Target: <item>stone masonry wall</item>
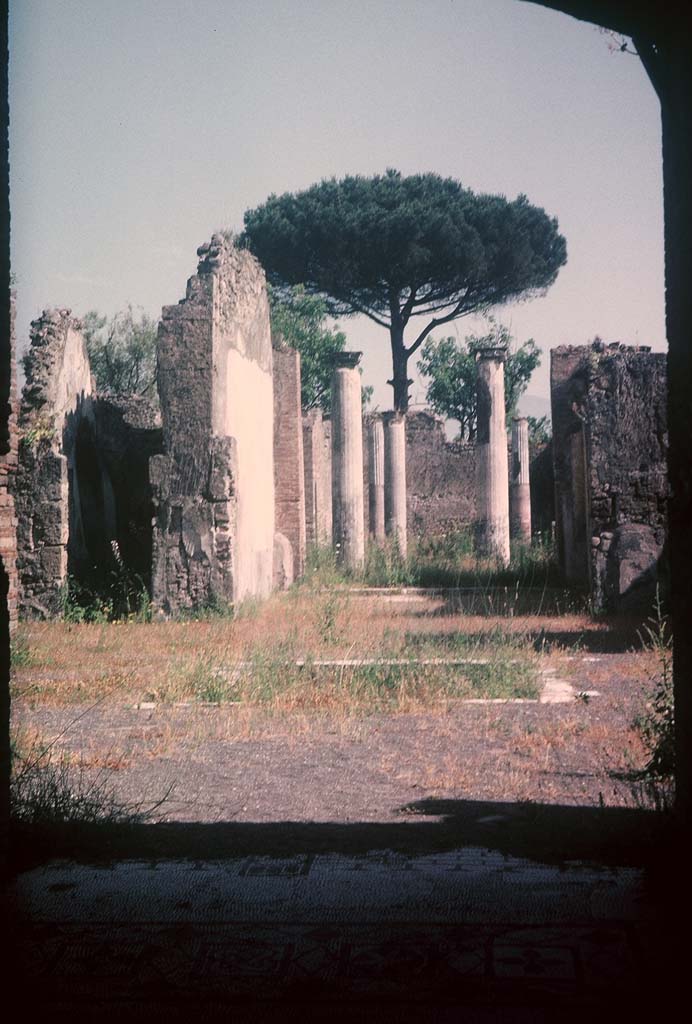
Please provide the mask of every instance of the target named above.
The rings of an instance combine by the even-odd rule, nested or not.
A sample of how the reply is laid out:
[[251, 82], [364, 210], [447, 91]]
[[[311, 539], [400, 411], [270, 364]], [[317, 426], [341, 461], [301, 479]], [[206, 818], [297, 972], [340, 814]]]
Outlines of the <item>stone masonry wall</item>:
[[258, 262], [246, 251], [238, 251], [219, 234], [198, 249], [198, 273], [189, 279], [184, 300], [163, 309], [158, 338], [158, 384], [162, 416], [164, 453], [151, 459], [150, 474], [155, 511], [152, 566], [153, 602], [164, 613], [216, 602], [236, 602], [251, 596], [268, 596], [273, 583], [274, 518], [273, 409], [272, 352], [265, 278]]
[[19, 458], [15, 496], [18, 526], [18, 560], [21, 608], [29, 615], [50, 616], [58, 611], [61, 590], [69, 572], [77, 575], [99, 556], [89, 532], [89, 525], [100, 526], [95, 522], [102, 499], [100, 481], [94, 475], [92, 384], [88, 358], [79, 320], [71, 317], [69, 309], [46, 310], [31, 326], [31, 345], [25, 360], [26, 381], [22, 396], [19, 425], [20, 433]]
[[652, 353], [646, 349], [611, 346], [598, 352], [598, 364], [593, 366], [588, 397], [588, 484], [590, 504], [590, 542], [592, 594], [597, 609], [651, 604], [666, 536], [668, 487], [666, 462], [667, 446], [666, 404], [667, 400], [667, 361], [664, 353]]
[[[647, 606], [652, 599], [665, 541], [668, 487], [666, 468], [666, 356], [644, 347], [629, 347], [618, 343], [606, 345], [597, 338], [591, 346], [558, 348], [552, 351], [551, 379], [554, 427], [557, 420], [560, 431], [553, 434], [558, 525], [563, 564], [585, 566], [594, 607], [598, 610]], [[569, 510], [569, 501], [578, 509], [578, 519]], [[568, 509], [567, 530], [564, 520]]]
[[294, 579], [304, 575], [306, 551], [306, 507], [304, 453], [303, 448], [303, 424], [300, 400], [301, 390], [300, 367], [300, 354], [277, 339], [274, 345], [273, 360], [274, 412], [274, 469], [276, 530], [287, 538], [292, 547]]
[[17, 523], [14, 496], [15, 479], [17, 467], [18, 445], [16, 382], [15, 319], [14, 293], [10, 298], [10, 337], [8, 395], [9, 416], [7, 428], [8, 436], [7, 451], [0, 455], [0, 559], [9, 579], [7, 601], [10, 629], [12, 632], [17, 624], [18, 610], [17, 535]]

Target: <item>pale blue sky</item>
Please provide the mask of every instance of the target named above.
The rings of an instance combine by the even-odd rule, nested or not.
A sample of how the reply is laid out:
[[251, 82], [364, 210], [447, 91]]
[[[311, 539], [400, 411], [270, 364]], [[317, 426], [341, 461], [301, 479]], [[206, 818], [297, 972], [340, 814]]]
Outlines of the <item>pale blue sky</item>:
[[[20, 346], [28, 338], [29, 321], [49, 305], [69, 306], [80, 316], [92, 307], [110, 315], [130, 302], [158, 317], [162, 305], [177, 302], [196, 266], [195, 248], [219, 227], [241, 228], [243, 212], [272, 193], [303, 188], [326, 176], [379, 173], [392, 166], [406, 173], [432, 171], [458, 179], [470, 189], [514, 196], [522, 192], [557, 218], [568, 245], [568, 263], [545, 298], [496, 311], [521, 341], [532, 335], [546, 354], [528, 392], [548, 398], [548, 347], [585, 343], [595, 336], [665, 349], [659, 104], [637, 57], [609, 52], [606, 38], [591, 26], [518, 0], [123, 0], [10, 0], [10, 145], [12, 257], [17, 283], [17, 324]], [[364, 349], [364, 377], [381, 409], [392, 405], [387, 332], [360, 319], [341, 320], [351, 347]], [[465, 318], [445, 332], [462, 335], [482, 325]], [[411, 397], [422, 401], [424, 388], [416, 382]]]

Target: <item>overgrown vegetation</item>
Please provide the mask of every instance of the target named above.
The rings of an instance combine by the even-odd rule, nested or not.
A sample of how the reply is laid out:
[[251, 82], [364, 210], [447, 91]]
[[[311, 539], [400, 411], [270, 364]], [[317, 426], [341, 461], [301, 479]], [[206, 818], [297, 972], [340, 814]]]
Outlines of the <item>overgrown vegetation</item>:
[[217, 704], [230, 703], [282, 713], [305, 711], [366, 715], [379, 712], [430, 708], [444, 702], [474, 697], [504, 699], [538, 697], [536, 660], [526, 647], [500, 648], [484, 659], [467, 657], [423, 658], [414, 650], [398, 658], [370, 657], [322, 660], [310, 655], [301, 658], [295, 640], [290, 639], [254, 647], [242, 661], [212, 653], [179, 662], [160, 683], [145, 696], [163, 702], [194, 700]]
[[121, 559], [115, 558], [112, 569], [94, 572], [88, 582], [78, 580], [72, 576], [67, 577], [60, 594], [60, 610], [63, 620], [72, 623], [102, 623], [125, 620], [143, 622], [151, 622], [151, 603], [148, 590], [140, 575], [126, 567]]
[[506, 568], [493, 559], [478, 557], [475, 552], [472, 530], [463, 529], [435, 538], [417, 538], [410, 543], [408, 555], [403, 557], [394, 541], [368, 545], [364, 568], [361, 573], [349, 573], [339, 566], [331, 549], [313, 548], [309, 551], [305, 578], [297, 585], [304, 587], [343, 587], [355, 584], [377, 587], [426, 587], [468, 590], [467, 601], [471, 603], [467, 610], [475, 609], [486, 614], [513, 614], [530, 610], [537, 612], [580, 612], [587, 608], [587, 595], [565, 588], [558, 568], [552, 540], [536, 541], [532, 544], [513, 543], [510, 564]]
[[663, 779], [673, 779], [675, 764], [672, 636], [667, 617], [664, 612], [659, 589], [657, 585], [653, 613], [644, 625], [640, 635], [643, 648], [654, 655], [656, 667], [650, 678], [653, 688], [647, 712], [638, 718], [636, 724], [650, 753], [649, 759], [643, 770], [639, 773], [640, 778]]

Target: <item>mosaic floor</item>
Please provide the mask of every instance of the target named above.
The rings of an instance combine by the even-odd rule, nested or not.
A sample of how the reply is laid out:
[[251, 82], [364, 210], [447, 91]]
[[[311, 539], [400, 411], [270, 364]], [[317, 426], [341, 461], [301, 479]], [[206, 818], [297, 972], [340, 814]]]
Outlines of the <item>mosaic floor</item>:
[[354, 1019], [372, 1020], [364, 1011], [373, 1002], [399, 1009], [393, 1019], [422, 1019], [434, 1007], [518, 1008], [545, 1007], [565, 1012], [646, 999], [658, 929], [647, 905], [642, 875], [637, 869], [597, 868], [579, 864], [548, 866], [475, 848], [413, 858], [380, 850], [363, 857], [299, 856], [278, 861], [264, 856], [214, 862], [126, 862], [105, 868], [54, 862], [18, 876], [7, 897], [8, 909], [17, 922], [14, 945], [18, 970], [36, 1009], [72, 1016], [88, 1007], [95, 1018], [149, 1016], [154, 1009], [176, 1019], [195, 1019], [200, 1008], [236, 1007], [236, 1020], [255, 1020], [260, 1009], [307, 1000], [314, 1008], [353, 1009]]

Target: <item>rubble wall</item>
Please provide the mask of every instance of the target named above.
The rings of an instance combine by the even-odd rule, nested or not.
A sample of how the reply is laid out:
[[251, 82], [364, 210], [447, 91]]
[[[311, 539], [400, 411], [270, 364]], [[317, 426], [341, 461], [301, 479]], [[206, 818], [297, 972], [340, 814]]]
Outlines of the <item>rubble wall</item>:
[[651, 607], [666, 535], [667, 515], [667, 362], [665, 353], [653, 353], [645, 349], [612, 346], [598, 353], [598, 363], [592, 366], [588, 396], [588, 479], [590, 518], [591, 587], [595, 608]]
[[164, 453], [151, 459], [150, 474], [155, 512], [152, 563], [152, 595], [155, 606], [165, 613], [211, 603], [232, 603], [251, 596], [264, 597], [272, 590], [274, 533], [273, 396], [271, 335], [264, 274], [256, 260], [246, 251], [237, 250], [218, 234], [198, 249], [198, 273], [189, 279], [185, 298], [176, 305], [163, 308], [158, 338], [158, 384], [162, 417]]

